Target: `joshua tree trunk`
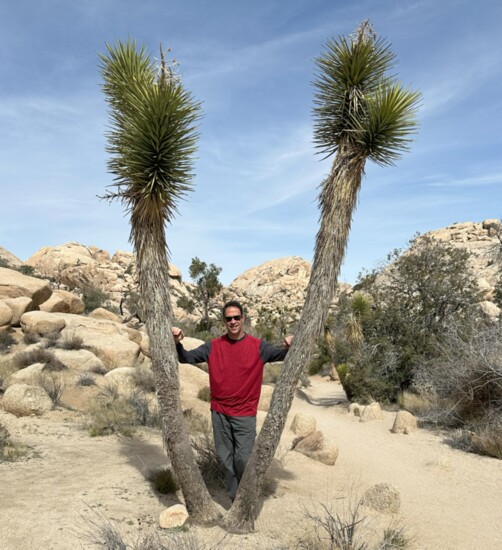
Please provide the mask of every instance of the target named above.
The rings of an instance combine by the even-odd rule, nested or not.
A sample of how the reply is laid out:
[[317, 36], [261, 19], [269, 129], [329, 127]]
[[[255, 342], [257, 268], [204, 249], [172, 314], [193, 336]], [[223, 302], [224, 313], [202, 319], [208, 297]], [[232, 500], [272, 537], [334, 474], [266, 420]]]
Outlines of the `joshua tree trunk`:
[[195, 459], [186, 425], [183, 416], [180, 398], [178, 363], [175, 347], [171, 332], [171, 309], [168, 286], [169, 282], [163, 222], [159, 218], [143, 231], [135, 231], [135, 241], [137, 257], [140, 291], [145, 310], [152, 362], [158, 400], [162, 418], [164, 439], [174, 471], [179, 480], [189, 515], [196, 523], [207, 524], [215, 523], [221, 516], [207, 490]]
[[308, 363], [315, 345], [324, 328], [336, 287], [338, 274], [343, 260], [351, 224], [352, 215], [355, 208], [364, 170], [365, 159], [347, 145], [341, 146], [334, 161], [332, 171], [325, 181], [319, 198], [321, 213], [321, 225], [317, 235], [314, 259], [305, 302], [298, 328], [273, 393], [270, 409], [256, 443], [240, 484], [233, 506], [225, 517], [224, 523], [227, 530], [233, 533], [248, 533], [254, 529], [254, 522], [257, 516], [259, 500], [263, 478], [273, 458], [282, 433], [298, 381], [303, 369]]

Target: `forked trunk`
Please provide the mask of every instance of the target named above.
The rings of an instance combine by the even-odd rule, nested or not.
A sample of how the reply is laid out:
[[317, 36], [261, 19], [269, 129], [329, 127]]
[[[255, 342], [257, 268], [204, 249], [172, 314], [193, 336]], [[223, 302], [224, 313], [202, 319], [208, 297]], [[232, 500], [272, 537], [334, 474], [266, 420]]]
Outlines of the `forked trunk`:
[[158, 227], [149, 226], [145, 231], [135, 232], [135, 245], [137, 256], [140, 294], [144, 305], [157, 397], [162, 418], [164, 439], [174, 471], [180, 483], [188, 513], [194, 522], [202, 524], [213, 524], [221, 517], [205, 486], [192, 449], [181, 406], [179, 376], [177, 356], [171, 330], [171, 310], [169, 292], [168, 264], [166, 254], [163, 225], [159, 222]]
[[355, 209], [364, 169], [365, 159], [346, 147], [340, 149], [336, 157], [330, 174], [324, 183], [319, 199], [321, 212], [320, 227], [317, 235], [314, 259], [305, 302], [297, 331], [274, 390], [268, 414], [258, 437], [242, 479], [233, 505], [224, 520], [225, 529], [233, 533], [247, 533], [252, 531], [257, 514], [263, 478], [273, 458], [283, 430], [297, 384], [303, 369], [308, 363], [316, 343], [324, 328], [336, 287], [338, 274], [344, 257], [353, 213]]

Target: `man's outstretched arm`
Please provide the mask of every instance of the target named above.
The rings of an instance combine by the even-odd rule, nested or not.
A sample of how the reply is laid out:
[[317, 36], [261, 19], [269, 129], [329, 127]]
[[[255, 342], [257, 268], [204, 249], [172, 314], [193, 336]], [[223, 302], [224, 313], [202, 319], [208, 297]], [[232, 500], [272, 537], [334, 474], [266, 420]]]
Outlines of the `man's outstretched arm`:
[[211, 349], [211, 343], [207, 342], [193, 350], [185, 350], [181, 342], [184, 337], [183, 331], [177, 327], [172, 327], [172, 333], [176, 346], [179, 362], [184, 363], [194, 364], [207, 362]]

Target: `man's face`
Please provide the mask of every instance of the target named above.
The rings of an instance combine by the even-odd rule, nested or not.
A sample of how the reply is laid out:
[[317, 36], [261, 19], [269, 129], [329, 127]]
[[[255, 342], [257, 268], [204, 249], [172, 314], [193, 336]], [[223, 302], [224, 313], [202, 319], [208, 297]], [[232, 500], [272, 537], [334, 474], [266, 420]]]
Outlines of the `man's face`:
[[240, 312], [239, 308], [231, 306], [231, 307], [226, 308], [224, 315], [224, 320], [229, 338], [234, 339], [238, 339], [242, 337], [243, 333], [243, 325], [244, 317]]

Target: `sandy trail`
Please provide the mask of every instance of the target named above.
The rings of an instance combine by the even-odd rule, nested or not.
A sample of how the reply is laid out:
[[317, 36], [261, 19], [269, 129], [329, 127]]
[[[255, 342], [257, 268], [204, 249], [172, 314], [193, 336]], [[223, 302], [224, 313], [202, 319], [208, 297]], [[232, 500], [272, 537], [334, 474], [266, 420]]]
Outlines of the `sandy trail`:
[[[347, 414], [344, 394], [339, 384], [314, 377], [312, 387], [305, 393], [308, 400], [295, 398], [280, 447], [283, 468], [273, 467], [275, 494], [265, 499], [257, 525], [257, 533], [244, 537], [230, 537], [225, 540], [225, 549], [284, 548], [291, 547], [306, 525], [303, 511], [321, 501], [327, 503], [346, 496], [359, 494], [375, 483], [388, 482], [398, 487], [402, 502], [399, 518], [381, 515], [375, 519], [375, 526], [388, 524], [397, 518], [414, 538], [414, 548], [422, 550], [493, 550], [502, 547], [502, 461], [464, 453], [444, 445], [440, 436], [424, 430], [408, 435], [390, 434], [394, 413], [384, 413], [384, 421], [360, 423], [358, 418]], [[54, 411], [42, 418], [16, 418], [0, 411], [0, 419], [16, 439], [34, 448], [35, 456], [22, 462], [0, 464], [0, 550], [66, 550], [70, 548], [87, 548], [78, 533], [88, 526], [84, 518], [96, 518], [93, 508], [115, 523], [125, 538], [134, 542], [145, 529], [154, 529], [160, 510], [179, 501], [174, 497], [158, 497], [145, 479], [151, 469], [167, 466], [159, 433], [142, 431], [132, 439], [117, 437], [90, 438], [80, 425], [83, 418], [78, 412]], [[288, 449], [295, 435], [288, 429], [296, 412], [315, 414], [319, 430], [338, 443], [340, 451], [335, 467], [322, 465]], [[193, 529], [202, 541], [214, 542], [224, 535], [218, 527], [209, 530]], [[228, 504], [224, 494], [216, 490], [213, 497], [224, 506]]]

